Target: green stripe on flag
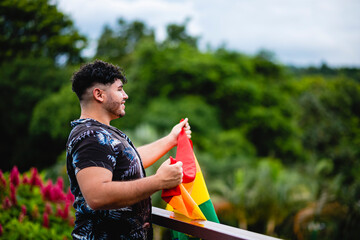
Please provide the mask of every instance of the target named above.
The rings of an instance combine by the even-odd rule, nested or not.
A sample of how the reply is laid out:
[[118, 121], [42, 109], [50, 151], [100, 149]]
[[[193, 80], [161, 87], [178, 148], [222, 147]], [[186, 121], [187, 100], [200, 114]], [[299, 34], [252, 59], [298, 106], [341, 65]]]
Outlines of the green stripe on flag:
[[[213, 205], [211, 201], [211, 199], [210, 199], [199, 205], [199, 207], [209, 222], [210, 221], [218, 223], [219, 223], [218, 217], [217, 216]], [[200, 238], [195, 238], [183, 233], [175, 231], [172, 231], [172, 239], [175, 240], [197, 240]]]
[[219, 223], [219, 221], [213, 205], [211, 201], [211, 199], [210, 199], [205, 202], [199, 205], [199, 207], [205, 216], [208, 221], [210, 221], [214, 222]]

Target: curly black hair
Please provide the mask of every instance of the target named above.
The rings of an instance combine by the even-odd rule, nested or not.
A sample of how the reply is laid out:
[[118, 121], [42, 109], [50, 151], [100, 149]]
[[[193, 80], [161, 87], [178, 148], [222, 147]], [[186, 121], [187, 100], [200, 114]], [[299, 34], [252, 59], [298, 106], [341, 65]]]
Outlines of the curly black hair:
[[110, 63], [105, 62], [100, 60], [96, 60], [92, 63], [88, 63], [82, 66], [78, 71], [74, 73], [72, 79], [71, 78], [72, 84], [72, 90], [75, 92], [81, 102], [84, 93], [87, 89], [97, 83], [105, 84], [105, 85], [114, 83], [116, 79], [120, 79], [124, 85], [127, 81], [127, 80], [121, 68]]

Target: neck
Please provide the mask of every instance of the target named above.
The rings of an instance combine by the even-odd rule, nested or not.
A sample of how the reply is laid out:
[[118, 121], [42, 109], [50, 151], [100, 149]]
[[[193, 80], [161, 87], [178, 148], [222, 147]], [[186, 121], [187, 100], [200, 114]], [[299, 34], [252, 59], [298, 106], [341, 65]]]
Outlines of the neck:
[[112, 120], [108, 117], [109, 116], [101, 111], [89, 111], [85, 108], [82, 108], [81, 110], [81, 114], [80, 118], [83, 119], [90, 118], [102, 123], [106, 125], [110, 126], [110, 121]]

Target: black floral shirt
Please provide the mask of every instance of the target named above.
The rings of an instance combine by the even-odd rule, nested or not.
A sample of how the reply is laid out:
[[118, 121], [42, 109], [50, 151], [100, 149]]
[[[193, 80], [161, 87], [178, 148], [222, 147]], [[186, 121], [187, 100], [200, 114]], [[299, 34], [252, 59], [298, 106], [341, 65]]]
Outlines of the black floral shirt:
[[133, 205], [118, 209], [108, 210], [94, 210], [89, 207], [84, 198], [79, 187], [76, 177], [77, 172], [82, 169], [93, 166], [103, 167], [109, 170], [113, 173], [113, 181], [125, 181], [137, 179], [145, 177], [145, 172], [139, 155], [129, 138], [122, 132], [114, 127], [106, 125], [92, 119], [79, 119], [71, 123], [73, 128], [69, 136], [67, 144], [67, 170], [70, 181], [71, 191], [75, 197], [75, 201], [73, 205], [76, 211], [76, 218], [75, 225], [72, 235], [74, 239], [152, 239], [151, 214], [151, 202], [150, 198], [137, 203]]

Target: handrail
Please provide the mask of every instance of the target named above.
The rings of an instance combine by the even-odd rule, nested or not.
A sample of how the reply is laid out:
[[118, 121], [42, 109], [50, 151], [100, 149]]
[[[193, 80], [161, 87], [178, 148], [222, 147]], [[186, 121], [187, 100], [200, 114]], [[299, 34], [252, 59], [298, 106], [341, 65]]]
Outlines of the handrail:
[[181, 232], [197, 237], [208, 240], [277, 240], [279, 239], [252, 232], [229, 226], [209, 221], [195, 220], [189, 219], [183, 215], [155, 207], [152, 207], [152, 220], [154, 224], [180, 232]]

